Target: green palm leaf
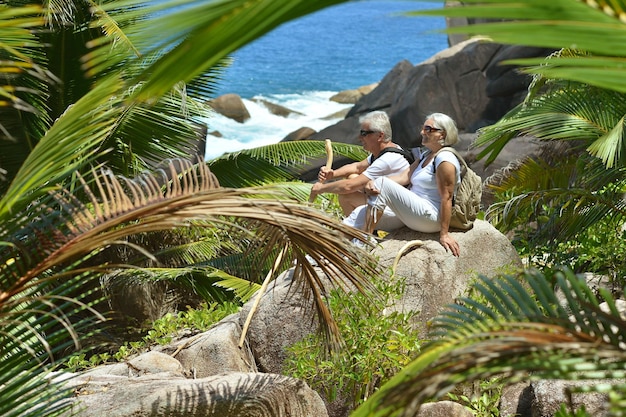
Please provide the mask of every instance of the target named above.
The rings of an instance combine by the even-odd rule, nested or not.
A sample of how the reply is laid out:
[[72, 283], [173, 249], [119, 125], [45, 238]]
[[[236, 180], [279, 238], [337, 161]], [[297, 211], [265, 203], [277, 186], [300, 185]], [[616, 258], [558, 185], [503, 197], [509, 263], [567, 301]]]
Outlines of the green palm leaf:
[[[137, 93], [138, 100], [150, 100], [154, 96], [161, 96], [173, 87], [172, 74], [177, 74], [178, 81], [186, 82], [195, 78], [220, 62], [235, 50], [275, 28], [284, 22], [341, 2], [341, 0], [327, 0], [312, 2], [297, 0], [274, 1], [270, 0], [232, 0], [209, 2], [177, 1], [159, 4], [160, 11], [149, 20], [140, 21], [130, 29], [124, 30], [141, 52], [144, 44], [149, 52], [156, 49], [169, 51], [140, 74], [137, 81], [147, 82]], [[162, 39], [162, 43], [155, 43], [153, 39]], [[180, 65], [183, 61], [188, 65]]]
[[481, 158], [487, 156], [486, 163], [493, 162], [505, 144], [515, 136], [529, 135], [544, 140], [561, 140], [580, 141], [587, 144], [589, 153], [602, 159], [608, 168], [624, 163], [624, 137], [623, 118], [626, 113], [626, 95], [613, 91], [572, 83], [565, 84], [550, 80], [541, 95], [535, 95], [532, 90], [525, 102], [515, 108], [495, 124], [481, 129], [475, 146], [486, 146], [477, 156]]
[[245, 302], [253, 293], [259, 289], [260, 285], [228, 274], [221, 270], [210, 267], [189, 266], [177, 268], [151, 268], [127, 269], [116, 271], [108, 276], [112, 285], [130, 287], [143, 285], [144, 283], [167, 282], [171, 287], [190, 290], [209, 302], [223, 302], [232, 300], [236, 297]]
[[[30, 283], [28, 289], [0, 305], [0, 318], [2, 322], [0, 356], [0, 414], [4, 416], [53, 416], [67, 409], [60, 400], [64, 397], [71, 395], [71, 391], [50, 383], [50, 376], [45, 371], [54, 370], [68, 351], [82, 350], [80, 339], [93, 335], [105, 319], [90, 307], [91, 301], [81, 294], [80, 288], [98, 275], [91, 273], [78, 274], [75, 278], [54, 285], [48, 280], [35, 280]], [[6, 288], [5, 274], [3, 275], [2, 288]], [[58, 270], [60, 276], [69, 270]], [[3, 273], [8, 269], [4, 266]]]
[[[551, 280], [537, 272], [525, 272], [520, 277], [506, 276], [495, 279], [482, 278], [474, 288], [486, 301], [464, 298], [436, 319], [437, 338], [421, 352], [418, 358], [386, 384], [354, 413], [352, 417], [371, 416], [414, 415], [419, 406], [427, 400], [440, 398], [460, 382], [487, 379], [492, 376], [501, 376], [508, 381], [551, 378], [581, 380], [589, 380], [589, 389], [602, 391], [610, 387], [613, 394], [610, 399], [612, 415], [622, 415], [625, 391], [623, 384], [617, 383], [613, 386], [604, 379], [625, 378], [626, 352], [623, 348], [626, 331], [626, 322], [621, 318], [611, 295], [605, 292], [598, 299], [580, 277], [564, 269], [553, 277], [564, 297], [559, 299], [553, 289]], [[601, 301], [607, 302], [608, 311], [600, 308]]]
[[[301, 140], [303, 141], [289, 141], [228, 153], [207, 162], [211, 170], [218, 178], [222, 186], [231, 187], [245, 187], [292, 180], [297, 180], [302, 173], [313, 167], [313, 164], [320, 165], [320, 158], [326, 160], [325, 145], [323, 141]], [[341, 143], [331, 143], [335, 157], [340, 156], [355, 160], [362, 160], [368, 155], [361, 146]], [[307, 196], [300, 201], [306, 201]]]
[[573, 239], [586, 229], [609, 218], [618, 223], [626, 217], [626, 212], [622, 196], [624, 188], [624, 169], [606, 169], [598, 159], [588, 156], [568, 155], [560, 155], [557, 163], [540, 160], [527, 160], [515, 170], [500, 184], [489, 186], [499, 195], [510, 197], [489, 207], [486, 213], [486, 218], [501, 230], [514, 230], [519, 227], [527, 227], [529, 219], [538, 223], [531, 240], [537, 244], [548, 241]]
[[487, 36], [495, 42], [560, 49], [573, 47], [594, 54], [593, 58], [569, 58], [552, 60], [547, 64], [541, 59], [528, 59], [511, 61], [507, 63], [525, 66], [528, 72], [546, 75], [550, 77], [577, 81], [626, 93], [626, 81], [624, 65], [626, 56], [623, 46], [626, 42], [626, 24], [624, 24], [623, 13], [626, 3], [622, 0], [595, 2], [582, 2], [574, 0], [557, 0], [546, 2], [539, 0], [530, 0], [522, 2], [512, 2], [505, 0], [470, 0], [464, 2], [463, 6], [416, 13], [422, 15], [440, 15], [450, 17], [473, 17], [495, 19], [506, 19], [512, 21], [480, 24], [448, 29], [447, 33], [462, 33]]

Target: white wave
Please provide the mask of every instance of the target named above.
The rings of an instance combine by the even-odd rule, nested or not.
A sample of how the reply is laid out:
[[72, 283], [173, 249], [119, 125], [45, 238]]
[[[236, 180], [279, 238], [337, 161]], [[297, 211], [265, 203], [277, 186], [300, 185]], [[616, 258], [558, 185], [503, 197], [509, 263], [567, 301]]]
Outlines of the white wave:
[[244, 123], [239, 123], [222, 115], [216, 114], [205, 120], [209, 128], [209, 132], [219, 131], [221, 138], [208, 133], [205, 158], [212, 159], [226, 153], [277, 143], [290, 133], [302, 127], [307, 127], [319, 131], [338, 122], [341, 117], [331, 119], [327, 117], [351, 107], [351, 105], [338, 103], [328, 100], [336, 92], [322, 91], [317, 91], [304, 94], [281, 94], [266, 96], [256, 96], [255, 99], [263, 100], [283, 106], [299, 114], [294, 113], [286, 117], [274, 115], [263, 105], [252, 100], [242, 99], [251, 117]]

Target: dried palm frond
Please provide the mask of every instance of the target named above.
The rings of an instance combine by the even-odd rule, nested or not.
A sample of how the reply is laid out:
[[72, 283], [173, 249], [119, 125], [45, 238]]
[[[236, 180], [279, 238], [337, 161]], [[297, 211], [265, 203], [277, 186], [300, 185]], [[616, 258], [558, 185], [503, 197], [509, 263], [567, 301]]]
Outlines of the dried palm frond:
[[[317, 260], [332, 284], [362, 290], [370, 288], [369, 277], [377, 273], [371, 255], [350, 244], [351, 239], [362, 237], [362, 232], [342, 224], [313, 208], [284, 198], [284, 194], [270, 187], [262, 188], [230, 189], [220, 188], [215, 178], [204, 163], [193, 165], [183, 162], [179, 176], [172, 162], [168, 172], [163, 171], [160, 176], [145, 175], [133, 180], [114, 176], [105, 170], [93, 173], [93, 179], [78, 178], [74, 188], [64, 188], [51, 192], [51, 199], [41, 200], [28, 217], [24, 217], [24, 227], [18, 235], [19, 239], [0, 253], [0, 272], [15, 278], [5, 283], [0, 294], [0, 307], [25, 289], [35, 280], [56, 278], [55, 271], [101, 249], [114, 245], [131, 245], [125, 240], [127, 236], [182, 227], [212, 227], [236, 224], [234, 219], [244, 219], [256, 222], [260, 225], [254, 232], [249, 231], [250, 239], [262, 241], [269, 255], [271, 248], [286, 247], [297, 261], [295, 277], [297, 285], [313, 299], [320, 319], [333, 336], [337, 336], [330, 314], [323, 298], [328, 291], [324, 282], [304, 256], [308, 254]], [[118, 265], [89, 266], [95, 269], [120, 267]], [[280, 266], [290, 266], [290, 259], [285, 259]]]

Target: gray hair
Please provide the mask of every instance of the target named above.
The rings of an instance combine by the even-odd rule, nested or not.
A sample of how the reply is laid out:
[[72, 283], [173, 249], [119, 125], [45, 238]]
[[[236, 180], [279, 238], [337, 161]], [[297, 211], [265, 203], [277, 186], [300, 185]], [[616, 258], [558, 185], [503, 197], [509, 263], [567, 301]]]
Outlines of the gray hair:
[[373, 111], [359, 118], [359, 123], [363, 124], [367, 123], [370, 129], [377, 132], [382, 132], [384, 135], [384, 142], [392, 142], [392, 130], [390, 121], [388, 116], [386, 112], [382, 111]]
[[446, 134], [444, 140], [440, 142], [443, 146], [452, 146], [456, 144], [459, 140], [458, 131], [455, 121], [447, 115], [442, 113], [433, 113], [428, 115], [425, 120], [433, 119], [433, 127], [444, 130]]

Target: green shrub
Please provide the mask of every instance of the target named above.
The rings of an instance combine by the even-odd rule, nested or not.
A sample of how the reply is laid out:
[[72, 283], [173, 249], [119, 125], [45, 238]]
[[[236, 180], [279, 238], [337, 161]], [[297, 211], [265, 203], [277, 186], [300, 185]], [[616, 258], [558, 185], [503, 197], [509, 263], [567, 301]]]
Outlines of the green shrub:
[[131, 355], [139, 353], [152, 345], [164, 345], [170, 343], [173, 337], [182, 330], [189, 329], [196, 331], [206, 331], [213, 325], [229, 315], [239, 311], [240, 305], [232, 302], [218, 303], [214, 302], [210, 304], [204, 303], [197, 309], [189, 308], [185, 311], [174, 314], [169, 313], [157, 320], [147, 329], [144, 337], [138, 341], [125, 342], [116, 352], [95, 353], [88, 357], [85, 353], [79, 353], [69, 357], [65, 365], [68, 370], [72, 372], [90, 368], [113, 361], [123, 361]]
[[531, 231], [518, 230], [512, 242], [521, 256], [527, 258], [532, 265], [541, 269], [548, 270], [560, 266], [567, 266], [576, 273], [589, 272], [608, 276], [617, 292], [626, 286], [626, 233], [622, 228], [622, 224], [609, 217], [583, 230], [577, 235], [576, 240], [547, 242], [541, 243], [532, 239]]
[[472, 387], [472, 394], [469, 395], [450, 393], [448, 395], [450, 399], [466, 407], [476, 417], [500, 417], [500, 410], [499, 408], [503, 385], [497, 377], [490, 380], [486, 381], [481, 381]]
[[325, 395], [331, 401], [339, 395], [351, 399], [353, 408], [363, 402], [388, 379], [405, 366], [419, 353], [420, 345], [417, 332], [410, 324], [410, 320], [415, 316], [416, 312], [400, 313], [389, 309], [404, 294], [404, 280], [394, 279], [375, 283], [380, 294], [364, 295], [339, 291], [333, 292], [329, 299], [330, 308], [340, 330], [345, 346], [340, 351], [327, 354], [323, 339], [320, 335], [312, 335], [290, 348], [285, 373], [292, 376], [306, 381], [312, 388]]

